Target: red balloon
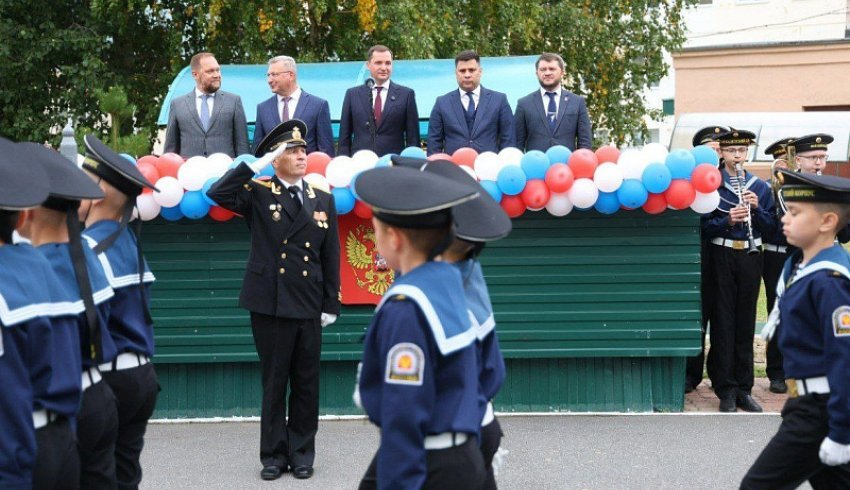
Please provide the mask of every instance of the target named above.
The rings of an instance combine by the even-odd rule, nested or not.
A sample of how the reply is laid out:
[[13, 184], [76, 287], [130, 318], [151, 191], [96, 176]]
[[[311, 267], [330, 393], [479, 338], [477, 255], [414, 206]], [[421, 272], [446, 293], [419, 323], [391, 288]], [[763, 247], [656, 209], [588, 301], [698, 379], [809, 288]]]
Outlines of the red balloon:
[[316, 151], [307, 155], [306, 168], [306, 173], [317, 173], [324, 176], [328, 164], [331, 160], [331, 157], [324, 152]]
[[170, 176], [176, 178], [179, 167], [183, 164], [184, 160], [181, 156], [174, 153], [165, 153], [157, 159], [155, 165], [159, 173], [160, 177]]
[[572, 153], [567, 163], [572, 171], [575, 178], [593, 178], [595, 170], [598, 165], [598, 160], [595, 153], [588, 149], [579, 149]]
[[564, 163], [557, 163], [550, 166], [547, 170], [545, 176], [545, 182], [551, 192], [560, 193], [568, 191], [573, 185], [575, 178], [572, 171], [568, 165]]
[[229, 220], [235, 216], [235, 213], [232, 212], [219, 206], [212, 206], [209, 211], [209, 215], [214, 221], [224, 222]]
[[670, 206], [675, 209], [680, 210], [687, 208], [692, 204], [696, 196], [696, 192], [692, 184], [688, 181], [684, 179], [673, 179], [669, 188], [664, 192], [664, 196]]
[[612, 162], [617, 163], [620, 153], [619, 149], [614, 146], [606, 145], [598, 148], [595, 153], [599, 162]]
[[720, 172], [717, 167], [711, 164], [705, 163], [696, 166], [691, 175], [691, 182], [696, 191], [703, 193], [710, 193], [718, 189], [722, 182], [722, 177]]
[[654, 214], [652, 215], [663, 213], [667, 208], [667, 202], [663, 194], [649, 193], [648, 198], [644, 205], [642, 206], [643, 210], [649, 214]]
[[550, 197], [550, 193], [549, 189], [544, 181], [540, 179], [532, 179], [534, 180], [529, 180], [520, 195], [527, 208], [534, 209], [538, 209], [544, 207], [548, 202]]
[[353, 209], [354, 213], [359, 217], [363, 219], [371, 219], [373, 215], [372, 209], [370, 206], [359, 200], [355, 200], [355, 205]]
[[[146, 156], [139, 160], [138, 169], [142, 174], [150, 183], [155, 184], [159, 180], [160, 176], [159, 171], [155, 165], [149, 161], [144, 161], [142, 160], [149, 157]], [[143, 193], [148, 193], [152, 192], [152, 189], [145, 187], [143, 189]], [[156, 161], [155, 157], [151, 157]]]
[[445, 160], [452, 161], [453, 163], [452, 157], [451, 155], [444, 153], [437, 153], [426, 157], [428, 161], [441, 160]]
[[143, 163], [148, 163], [155, 166], [158, 159], [158, 157], [151, 155], [145, 155], [137, 160], [137, 165], [139, 165]]
[[457, 164], [467, 166], [473, 169], [475, 160], [478, 156], [478, 152], [472, 148], [464, 147], [465, 148], [460, 148], [453, 153], [452, 157], [452, 161]]
[[500, 205], [509, 217], [514, 218], [521, 216], [526, 211], [526, 205], [520, 195], [503, 195]]

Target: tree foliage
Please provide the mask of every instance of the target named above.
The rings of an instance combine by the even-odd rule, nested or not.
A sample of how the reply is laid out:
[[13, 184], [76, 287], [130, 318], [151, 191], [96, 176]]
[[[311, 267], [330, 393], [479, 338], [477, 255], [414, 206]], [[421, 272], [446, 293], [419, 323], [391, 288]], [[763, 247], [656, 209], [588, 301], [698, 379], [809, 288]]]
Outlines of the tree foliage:
[[549, 51], [562, 54], [567, 62], [567, 86], [586, 97], [595, 127], [607, 130], [612, 140], [622, 144], [636, 134], [647, 134], [644, 118], [661, 116], [648, 109], [643, 90], [660, 80], [667, 71], [663, 53], [679, 49], [684, 40], [682, 10], [696, 0], [390, 0], [247, 0], [240, 2], [221, 0], [56, 0], [47, 8], [33, 8], [25, 2], [0, 0], [0, 134], [13, 138], [43, 141], [71, 115], [77, 123], [101, 129], [105, 122], [98, 112], [97, 91], [120, 85], [135, 108], [134, 125], [122, 124], [121, 133], [140, 132], [152, 139], [161, 103], [170, 83], [196, 51], [214, 51], [220, 63], [264, 63], [271, 55], [288, 54], [303, 62], [362, 60], [365, 50], [374, 43], [388, 44], [398, 59], [451, 58], [461, 49], [475, 48], [484, 56], [526, 55]]

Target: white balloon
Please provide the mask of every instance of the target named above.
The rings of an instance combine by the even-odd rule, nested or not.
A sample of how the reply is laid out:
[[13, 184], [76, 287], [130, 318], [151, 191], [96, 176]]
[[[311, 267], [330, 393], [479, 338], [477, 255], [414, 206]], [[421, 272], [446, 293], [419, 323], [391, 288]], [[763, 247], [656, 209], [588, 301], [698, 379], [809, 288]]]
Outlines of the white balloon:
[[332, 159], [329, 163], [326, 169], [326, 176], [330, 185], [334, 187], [347, 187], [350, 183], [357, 170], [354, 163], [350, 157], [344, 156], [339, 156]]
[[178, 169], [177, 179], [184, 189], [191, 191], [200, 190], [208, 178], [207, 171], [208, 173], [207, 160], [205, 157], [197, 156], [189, 159], [183, 164]]
[[632, 148], [623, 151], [620, 155], [617, 163], [623, 175], [624, 179], [641, 179], [643, 171], [648, 163], [641, 152], [642, 151]]
[[206, 179], [213, 178], [213, 177], [218, 178], [222, 176], [229, 168], [233, 160], [229, 155], [222, 153], [216, 153], [207, 157], [206, 170]]
[[133, 210], [141, 216], [142, 221], [150, 221], [160, 214], [161, 206], [156, 201], [153, 193], [144, 193], [137, 196], [137, 210]]
[[179, 204], [184, 194], [184, 188], [176, 178], [170, 176], [166, 176], [160, 178], [155, 184], [159, 192], [154, 191], [153, 198], [161, 207], [173, 207]]
[[371, 150], [365, 149], [356, 152], [351, 158], [358, 172], [364, 170], [374, 168], [379, 156]]
[[593, 206], [597, 200], [599, 191], [594, 182], [594, 181], [588, 178], [581, 178], [575, 180], [572, 187], [567, 192], [568, 197], [574, 206], [581, 208], [589, 208]]
[[718, 190], [710, 193], [704, 193], [696, 192], [696, 196], [693, 203], [689, 206], [692, 210], [700, 214], [705, 214], [713, 212], [720, 204], [720, 198]]
[[318, 173], [311, 173], [304, 176], [303, 180], [308, 183], [312, 186], [323, 190], [330, 193], [330, 186], [328, 180], [322, 175]]
[[606, 162], [597, 167], [594, 174], [594, 181], [598, 189], [603, 192], [614, 192], [619, 189], [623, 182], [623, 176], [622, 171], [616, 163]]
[[544, 206], [551, 215], [560, 217], [569, 214], [573, 209], [573, 204], [570, 200], [567, 191], [563, 193], [551, 193], [549, 202]]
[[233, 162], [233, 158], [228, 155], [224, 153], [218, 152], [220, 153], [215, 153], [207, 157], [207, 162], [217, 165], [221, 165], [222, 163], [227, 166], [229, 166]]
[[497, 181], [498, 172], [501, 170], [501, 165], [497, 153], [486, 151], [479, 154], [476, 158], [474, 164], [474, 169], [479, 180], [488, 180]]
[[513, 165], [520, 166], [522, 159], [524, 155], [522, 151], [517, 148], [513, 147], [507, 147], [503, 149], [498, 153], [499, 162], [500, 162], [502, 166], [509, 165]]
[[659, 143], [650, 143], [645, 145], [641, 151], [647, 163], [664, 163], [669, 152], [665, 146]]

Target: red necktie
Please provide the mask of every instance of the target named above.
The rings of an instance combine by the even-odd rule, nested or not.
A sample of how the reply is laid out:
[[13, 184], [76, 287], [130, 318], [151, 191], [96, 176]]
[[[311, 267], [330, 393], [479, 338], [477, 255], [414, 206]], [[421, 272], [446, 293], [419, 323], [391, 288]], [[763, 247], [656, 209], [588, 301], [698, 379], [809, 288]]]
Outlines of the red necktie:
[[384, 88], [380, 86], [376, 86], [375, 88], [377, 92], [374, 103], [374, 116], [376, 125], [379, 124], [382, 116], [382, 109], [381, 90]]

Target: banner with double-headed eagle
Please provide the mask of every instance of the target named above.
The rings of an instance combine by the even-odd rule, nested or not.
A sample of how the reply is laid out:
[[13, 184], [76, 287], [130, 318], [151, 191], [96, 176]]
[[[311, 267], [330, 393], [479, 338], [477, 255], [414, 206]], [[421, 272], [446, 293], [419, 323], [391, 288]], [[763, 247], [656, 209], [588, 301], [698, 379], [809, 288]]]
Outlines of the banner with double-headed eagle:
[[383, 295], [391, 286], [394, 276], [393, 271], [387, 266], [386, 261], [377, 253], [375, 234], [371, 220], [358, 217], [355, 213], [349, 213], [338, 217], [338, 229], [341, 248], [340, 265], [341, 293], [341, 302], [346, 305], [367, 304], [377, 305]]

